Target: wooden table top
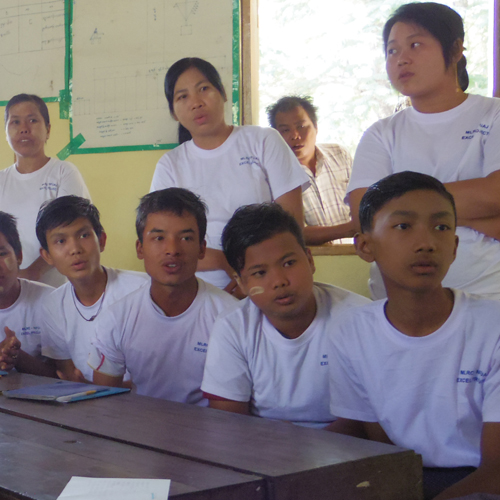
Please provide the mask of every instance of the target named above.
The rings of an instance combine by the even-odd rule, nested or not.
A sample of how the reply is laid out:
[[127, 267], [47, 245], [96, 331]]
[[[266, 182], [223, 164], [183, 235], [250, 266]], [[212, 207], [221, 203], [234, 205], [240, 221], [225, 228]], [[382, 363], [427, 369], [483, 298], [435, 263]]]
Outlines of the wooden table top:
[[[338, 491], [338, 496], [329, 498], [373, 498], [365, 495], [367, 490], [384, 491], [384, 499], [420, 499], [421, 459], [414, 452], [397, 447], [336, 434], [321, 430], [305, 428], [283, 422], [246, 416], [131, 394], [120, 395], [68, 404], [55, 404], [0, 398], [0, 411], [135, 446], [159, 451], [175, 456], [266, 478], [275, 500], [290, 498], [323, 498], [326, 492]], [[47, 382], [44, 378], [21, 374], [12, 374], [0, 379], [0, 391]], [[312, 495], [311, 488], [316, 488], [316, 495]]]

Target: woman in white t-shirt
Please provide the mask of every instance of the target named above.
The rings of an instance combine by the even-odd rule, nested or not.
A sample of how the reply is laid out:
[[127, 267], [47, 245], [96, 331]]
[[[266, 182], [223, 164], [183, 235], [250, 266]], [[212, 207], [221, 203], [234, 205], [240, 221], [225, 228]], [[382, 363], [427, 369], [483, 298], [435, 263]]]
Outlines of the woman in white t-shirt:
[[7, 141], [15, 154], [16, 163], [0, 172], [0, 209], [16, 217], [23, 251], [23, 261], [19, 276], [23, 278], [44, 282], [53, 286], [58, 286], [65, 282], [65, 278], [44, 261], [39, 254], [40, 247], [35, 231], [36, 218], [40, 207], [43, 202], [62, 196], [72, 194], [89, 198], [89, 193], [82, 177], [77, 168], [71, 163], [48, 157], [45, 153], [45, 145], [50, 135], [51, 126], [48, 109], [44, 101], [36, 95], [19, 94], [10, 99], [5, 110], [5, 120]]
[[[500, 235], [500, 115], [500, 99], [466, 94], [468, 78], [463, 50], [464, 31], [462, 19], [459, 14], [447, 6], [431, 2], [406, 4], [398, 8], [385, 25], [383, 33], [387, 73], [393, 87], [410, 98], [412, 106], [377, 122], [364, 133], [355, 155], [348, 193], [353, 219], [357, 221], [359, 203], [368, 186], [390, 174], [406, 170], [429, 174], [439, 179], [454, 197], [457, 205], [459, 245], [457, 257], [443, 284], [500, 300]], [[370, 282], [373, 298], [381, 298], [386, 294], [379, 274], [374, 267]]]
[[172, 117], [179, 122], [179, 141], [181, 145], [163, 156], [157, 164], [150, 191], [176, 186], [189, 189], [202, 197], [208, 206], [207, 249], [205, 258], [198, 264], [199, 277], [231, 293], [239, 293], [231, 270], [221, 250], [220, 236], [225, 225], [236, 209], [243, 205], [266, 202], [277, 202], [293, 215], [303, 225], [303, 217], [301, 193], [302, 187], [308, 185], [308, 178], [301, 168], [294, 154], [275, 130], [253, 126], [233, 126], [226, 123], [224, 116], [224, 103], [228, 100], [219, 74], [213, 65], [199, 58], [184, 58], [173, 64], [168, 71], [165, 80], [165, 91]]

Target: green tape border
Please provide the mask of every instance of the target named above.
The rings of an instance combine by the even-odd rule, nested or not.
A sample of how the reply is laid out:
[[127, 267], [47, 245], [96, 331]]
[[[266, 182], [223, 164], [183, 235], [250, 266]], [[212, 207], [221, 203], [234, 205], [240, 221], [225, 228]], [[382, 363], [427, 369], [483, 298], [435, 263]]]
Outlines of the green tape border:
[[73, 139], [56, 155], [60, 160], [64, 160], [76, 152], [81, 145], [86, 141], [82, 134], [80, 134]]
[[[232, 53], [232, 120], [233, 124], [237, 125], [241, 124], [241, 63], [241, 39], [240, 0], [232, 0], [232, 22], [233, 30]], [[71, 145], [75, 139], [73, 139], [72, 98], [72, 92], [73, 66], [72, 62], [73, 46], [73, 0], [65, 0], [67, 8], [67, 15], [68, 23], [66, 47], [67, 53], [67, 90], [67, 94], [69, 101], [66, 109], [68, 110]], [[93, 154], [123, 152], [143, 151], [166, 150], [172, 149], [178, 146], [178, 142], [168, 144], [150, 144], [126, 146], [87, 148], [76, 148], [69, 154]], [[63, 148], [63, 152], [67, 148]]]

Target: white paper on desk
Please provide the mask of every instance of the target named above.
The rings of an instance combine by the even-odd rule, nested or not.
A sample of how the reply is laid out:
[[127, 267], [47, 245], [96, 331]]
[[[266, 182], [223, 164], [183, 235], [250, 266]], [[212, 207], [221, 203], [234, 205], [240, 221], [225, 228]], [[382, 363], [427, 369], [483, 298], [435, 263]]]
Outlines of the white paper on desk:
[[167, 500], [170, 486], [170, 480], [164, 479], [145, 479], [123, 478], [93, 478], [73, 476], [64, 489], [57, 500], [64, 500], [68, 499], [81, 500]]

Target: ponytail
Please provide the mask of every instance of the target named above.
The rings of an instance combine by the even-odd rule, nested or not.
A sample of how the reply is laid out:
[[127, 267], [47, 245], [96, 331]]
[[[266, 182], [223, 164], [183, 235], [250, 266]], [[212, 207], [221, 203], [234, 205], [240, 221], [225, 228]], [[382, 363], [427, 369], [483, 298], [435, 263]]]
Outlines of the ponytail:
[[192, 139], [192, 135], [191, 134], [184, 126], [179, 123], [178, 128], [178, 139], [179, 145]]
[[458, 83], [463, 92], [464, 91], [468, 88], [469, 84], [469, 78], [468, 73], [466, 67], [467, 64], [466, 57], [462, 55], [461, 59], [458, 61], [457, 66], [457, 71]]

